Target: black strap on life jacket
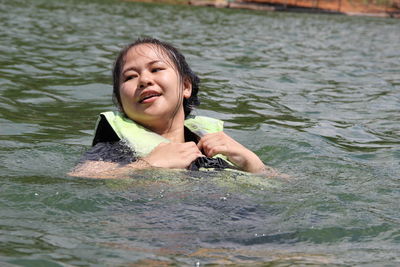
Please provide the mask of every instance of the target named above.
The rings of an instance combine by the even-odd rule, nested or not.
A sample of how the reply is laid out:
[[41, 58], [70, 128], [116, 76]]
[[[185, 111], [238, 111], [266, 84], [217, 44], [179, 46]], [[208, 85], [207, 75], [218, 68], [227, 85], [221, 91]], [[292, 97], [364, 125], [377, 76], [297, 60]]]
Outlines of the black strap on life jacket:
[[199, 157], [189, 165], [188, 170], [194, 171], [198, 171], [200, 168], [213, 169], [217, 170], [230, 169], [234, 169], [236, 168], [228, 163], [228, 162], [221, 158], [200, 157]]

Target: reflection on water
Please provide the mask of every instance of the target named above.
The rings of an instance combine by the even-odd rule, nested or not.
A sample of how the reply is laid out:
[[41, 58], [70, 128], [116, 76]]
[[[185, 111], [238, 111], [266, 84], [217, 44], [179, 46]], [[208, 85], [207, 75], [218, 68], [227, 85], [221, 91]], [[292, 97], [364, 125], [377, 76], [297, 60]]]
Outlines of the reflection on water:
[[[398, 52], [400, 48], [400, 21], [389, 19], [264, 12], [116, 2], [106, 0], [86, 1], [17, 0], [0, 3], [0, 173], [1, 177], [0, 212], [0, 262], [24, 266], [43, 265], [170, 265], [223, 264], [330, 265], [395, 264], [398, 260], [400, 234], [399, 201], [400, 145], [400, 82]], [[256, 152], [265, 162], [292, 176], [292, 181], [267, 181], [255, 176], [240, 176], [227, 173], [192, 173], [168, 171], [134, 173], [130, 179], [114, 181], [74, 179], [65, 176], [89, 144], [97, 113], [114, 108], [111, 99], [111, 66], [119, 48], [140, 36], [153, 36], [173, 43], [181, 49], [202, 79], [200, 114], [223, 119], [229, 134]]]

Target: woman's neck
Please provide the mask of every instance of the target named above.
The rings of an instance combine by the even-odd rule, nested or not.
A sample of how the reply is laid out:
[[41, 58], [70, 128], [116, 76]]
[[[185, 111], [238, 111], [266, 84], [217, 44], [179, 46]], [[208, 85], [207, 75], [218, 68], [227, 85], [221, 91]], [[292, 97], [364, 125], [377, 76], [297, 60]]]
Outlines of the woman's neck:
[[169, 131], [159, 134], [164, 137], [168, 139], [173, 143], [183, 143], [185, 142], [184, 133], [184, 126], [182, 123], [182, 126], [178, 128], [169, 130]]
[[178, 113], [173, 119], [169, 120], [167, 124], [159, 121], [159, 123], [153, 124], [152, 125], [147, 127], [150, 130], [168, 139], [173, 143], [181, 143], [185, 142], [184, 131], [184, 115], [179, 117]]

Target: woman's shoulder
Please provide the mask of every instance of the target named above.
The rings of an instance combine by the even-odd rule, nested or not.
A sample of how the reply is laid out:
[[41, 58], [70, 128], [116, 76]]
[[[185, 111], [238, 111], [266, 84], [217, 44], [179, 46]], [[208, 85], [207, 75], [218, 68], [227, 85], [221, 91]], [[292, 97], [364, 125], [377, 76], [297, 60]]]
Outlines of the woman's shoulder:
[[123, 164], [128, 164], [137, 160], [135, 153], [128, 144], [123, 140], [113, 142], [98, 142], [87, 151], [83, 156], [79, 162], [90, 161], [102, 161], [118, 163]]

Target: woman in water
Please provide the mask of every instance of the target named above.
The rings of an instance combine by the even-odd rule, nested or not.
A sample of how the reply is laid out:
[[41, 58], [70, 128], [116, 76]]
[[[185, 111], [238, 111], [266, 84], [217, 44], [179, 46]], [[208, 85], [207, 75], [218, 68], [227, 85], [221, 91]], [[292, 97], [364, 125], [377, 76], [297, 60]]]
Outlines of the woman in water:
[[274, 170], [264, 165], [257, 155], [234, 140], [222, 131], [222, 121], [204, 117], [190, 117], [191, 110], [199, 104], [198, 95], [199, 78], [193, 73], [182, 54], [170, 44], [154, 39], [139, 39], [122, 50], [116, 60], [113, 72], [113, 97], [121, 112], [106, 112], [101, 114], [96, 129], [93, 145], [70, 175], [75, 176], [99, 178], [108, 178], [125, 176], [134, 170], [150, 168], [167, 168], [184, 169], [215, 168], [220, 169], [231, 168], [253, 173], [264, 173], [270, 176], [277, 175]]

